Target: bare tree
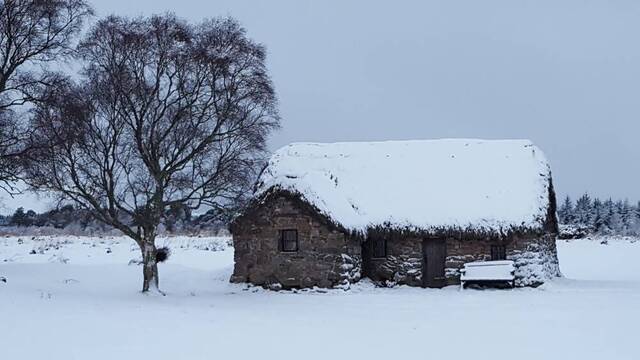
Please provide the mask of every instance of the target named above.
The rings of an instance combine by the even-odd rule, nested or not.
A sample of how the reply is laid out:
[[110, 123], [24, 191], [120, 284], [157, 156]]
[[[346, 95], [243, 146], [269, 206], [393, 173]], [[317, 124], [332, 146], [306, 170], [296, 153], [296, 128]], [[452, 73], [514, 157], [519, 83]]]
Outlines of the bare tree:
[[218, 210], [221, 215], [232, 210], [245, 195], [254, 180], [258, 163], [263, 159], [267, 134], [279, 126], [276, 96], [265, 65], [265, 48], [246, 37], [245, 30], [232, 18], [209, 20], [197, 25], [191, 25], [171, 15], [131, 19], [112, 16], [97, 23], [80, 46], [80, 55], [85, 64], [81, 81], [49, 88], [44, 100], [33, 112], [33, 125], [36, 130], [40, 161], [29, 168], [28, 179], [37, 188], [55, 192], [91, 211], [100, 220], [115, 227], [137, 242], [141, 249], [143, 261], [143, 292], [158, 289], [157, 251], [155, 241], [158, 227], [169, 208], [179, 203], [193, 210], [202, 206]]
[[17, 182], [19, 177], [21, 161], [24, 150], [25, 131], [22, 129], [21, 124], [14, 111], [8, 110], [0, 110], [0, 189], [12, 195], [18, 194], [18, 190], [15, 186], [15, 182]]
[[0, 188], [12, 194], [17, 190], [12, 184], [18, 179], [20, 160], [25, 151], [24, 142], [28, 129], [24, 126], [22, 114], [14, 109], [34, 100], [33, 95], [38, 87], [56, 82], [60, 77], [46, 70], [46, 65], [66, 57], [72, 52], [73, 40], [81, 29], [84, 20], [93, 13], [91, 9], [84, 0], [5, 0], [0, 2]]

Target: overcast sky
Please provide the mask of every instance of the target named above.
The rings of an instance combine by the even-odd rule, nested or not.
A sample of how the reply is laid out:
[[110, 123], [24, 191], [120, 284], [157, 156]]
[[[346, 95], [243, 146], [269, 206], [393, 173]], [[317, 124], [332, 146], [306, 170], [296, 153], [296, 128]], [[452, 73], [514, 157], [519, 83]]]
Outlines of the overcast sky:
[[[271, 147], [275, 148], [294, 141], [336, 141], [439, 138], [447, 137], [498, 138], [529, 138], [543, 149], [551, 163], [556, 188], [561, 195], [577, 195], [587, 190], [601, 197], [640, 199], [640, 9], [640, 0], [584, 1], [513, 1], [295, 1], [93, 0], [99, 17], [113, 13], [133, 16], [171, 11], [194, 22], [209, 17], [232, 15], [246, 27], [250, 36], [268, 47], [268, 63], [280, 100], [282, 129], [271, 138]], [[19, 199], [6, 204], [10, 208], [23, 204], [41, 209], [36, 200]]]

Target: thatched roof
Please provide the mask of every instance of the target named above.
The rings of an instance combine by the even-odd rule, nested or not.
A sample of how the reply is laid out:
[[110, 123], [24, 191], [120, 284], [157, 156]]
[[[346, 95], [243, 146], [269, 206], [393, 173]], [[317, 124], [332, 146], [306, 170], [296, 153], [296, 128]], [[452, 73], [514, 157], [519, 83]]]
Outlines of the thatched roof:
[[363, 232], [373, 228], [399, 228], [411, 231], [428, 231], [448, 229], [483, 232], [507, 232], [513, 229], [543, 229], [549, 208], [551, 179], [550, 169], [542, 151], [528, 140], [493, 140], [446, 139], [442, 140], [336, 143], [325, 144], [309, 143], [295, 143], [284, 147], [275, 152], [259, 179], [255, 195], [257, 199], [278, 190], [297, 195], [337, 225], [350, 231]]

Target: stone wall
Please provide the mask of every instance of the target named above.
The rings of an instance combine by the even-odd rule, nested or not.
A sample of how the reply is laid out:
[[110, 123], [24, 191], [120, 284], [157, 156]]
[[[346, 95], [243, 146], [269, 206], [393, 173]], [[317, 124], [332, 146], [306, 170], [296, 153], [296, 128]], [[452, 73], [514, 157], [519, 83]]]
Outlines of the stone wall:
[[460, 270], [466, 262], [491, 260], [491, 245], [505, 245], [507, 259], [514, 261], [516, 268], [516, 286], [537, 286], [549, 279], [560, 275], [554, 235], [548, 234], [527, 234], [525, 235], [513, 235], [505, 239], [494, 239], [490, 238], [480, 239], [461, 239], [451, 238], [447, 239], [447, 257], [445, 268], [448, 284], [459, 284]]
[[[536, 286], [548, 279], [560, 275], [555, 244], [555, 238], [551, 235], [531, 235], [519, 236], [514, 235], [506, 239], [484, 238], [446, 238], [446, 249], [445, 274], [448, 285], [460, 284], [460, 270], [466, 262], [491, 260], [491, 245], [505, 245], [507, 253], [507, 259], [514, 261], [516, 266], [516, 286]], [[371, 259], [366, 255], [367, 275], [379, 285], [392, 286], [396, 284], [404, 284], [412, 286], [422, 286], [422, 239], [417, 237], [408, 237], [390, 236], [387, 242], [387, 257], [383, 259]]]
[[[278, 196], [270, 198], [233, 223], [232, 229], [235, 252], [235, 266], [231, 282], [247, 282], [276, 289], [283, 288], [330, 287], [346, 287], [360, 279], [361, 265], [361, 247], [358, 241], [326, 223], [297, 200], [286, 196]], [[298, 229], [298, 251], [293, 253], [281, 252], [279, 248], [280, 231], [286, 229]]]
[[486, 261], [491, 260], [491, 245], [505, 245], [508, 254], [510, 247], [510, 241], [499, 241], [488, 238], [465, 239], [455, 238], [447, 238], [447, 256], [445, 264], [445, 272], [447, 279], [447, 283], [451, 285], [460, 283], [460, 271], [463, 267], [464, 263], [478, 261]]
[[[366, 267], [368, 271], [367, 275], [380, 285], [389, 286], [397, 284], [403, 284], [413, 286], [422, 286], [423, 259], [422, 248], [422, 237], [396, 236], [391, 235], [387, 240], [387, 257], [383, 259], [364, 259], [370, 266]], [[461, 240], [447, 237], [446, 242], [447, 254], [445, 264], [445, 273], [448, 285], [459, 284], [460, 270], [465, 262], [490, 260], [490, 246], [494, 241], [478, 239], [469, 239]]]
[[[231, 282], [247, 282], [276, 289], [285, 288], [328, 287], [347, 287], [361, 279], [363, 267], [367, 276], [379, 285], [388, 286], [399, 284], [422, 286], [423, 261], [422, 256], [422, 237], [415, 234], [387, 233], [387, 256], [382, 259], [372, 259], [366, 243], [363, 247], [357, 238], [352, 237], [332, 224], [299, 199], [290, 195], [275, 195], [269, 197], [234, 222], [232, 229], [235, 251], [235, 266]], [[515, 234], [503, 239], [488, 237], [446, 237], [445, 277], [448, 285], [459, 284], [460, 270], [466, 262], [491, 260], [491, 245], [505, 245], [508, 258], [516, 263], [516, 286], [536, 286], [548, 279], [560, 275], [554, 237], [550, 234]], [[293, 253], [281, 252], [279, 248], [280, 230], [293, 229], [298, 230], [299, 250]]]
[[[412, 286], [422, 286], [422, 240], [414, 237], [406, 237], [390, 235], [387, 239], [387, 257], [380, 259], [372, 258], [367, 254], [366, 262], [367, 276], [379, 285], [386, 286], [392, 286], [398, 284], [404, 284]], [[370, 246], [366, 243], [365, 246]]]

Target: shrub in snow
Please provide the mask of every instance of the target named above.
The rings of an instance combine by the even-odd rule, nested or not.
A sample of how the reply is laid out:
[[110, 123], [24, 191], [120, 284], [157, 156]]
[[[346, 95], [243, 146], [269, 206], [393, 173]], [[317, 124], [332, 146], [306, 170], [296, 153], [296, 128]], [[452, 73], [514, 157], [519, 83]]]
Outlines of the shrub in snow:
[[341, 254], [342, 263], [340, 266], [341, 283], [335, 287], [346, 290], [350, 288], [351, 284], [356, 282], [360, 280], [361, 276], [361, 269], [362, 263], [360, 258], [347, 255], [348, 254]]
[[589, 233], [589, 229], [583, 226], [566, 224], [559, 225], [559, 230], [558, 239], [578, 239], [585, 238]]
[[517, 286], [538, 286], [544, 283], [545, 281], [561, 275], [557, 258], [555, 255], [555, 249], [541, 243], [530, 243], [524, 251], [515, 251], [511, 258], [515, 262], [516, 268], [515, 276]]

